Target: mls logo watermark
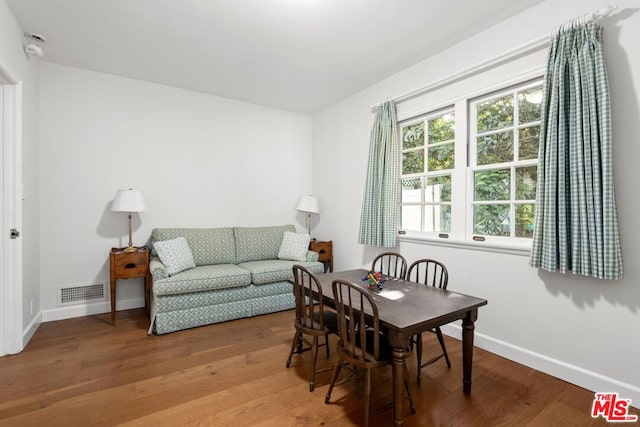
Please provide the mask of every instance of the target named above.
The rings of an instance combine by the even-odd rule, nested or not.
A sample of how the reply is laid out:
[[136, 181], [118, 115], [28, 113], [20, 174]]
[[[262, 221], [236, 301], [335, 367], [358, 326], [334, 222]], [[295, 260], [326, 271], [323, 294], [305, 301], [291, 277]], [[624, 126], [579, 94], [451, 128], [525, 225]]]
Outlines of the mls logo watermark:
[[605, 419], [609, 422], [635, 422], [639, 419], [637, 415], [629, 415], [628, 410], [631, 403], [631, 399], [623, 399], [618, 397], [618, 393], [595, 393], [591, 414], [592, 418], [596, 418], [601, 417]]

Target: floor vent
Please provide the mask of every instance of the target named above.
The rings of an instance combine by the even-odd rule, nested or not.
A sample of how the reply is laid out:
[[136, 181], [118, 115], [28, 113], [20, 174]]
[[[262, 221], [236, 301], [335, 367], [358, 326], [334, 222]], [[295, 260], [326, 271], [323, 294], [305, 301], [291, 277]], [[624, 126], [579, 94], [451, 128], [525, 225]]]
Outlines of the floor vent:
[[93, 302], [105, 300], [105, 288], [104, 284], [80, 284], [82, 285], [68, 286], [62, 286], [58, 288], [57, 302], [59, 306], [62, 305], [75, 304], [85, 302]]

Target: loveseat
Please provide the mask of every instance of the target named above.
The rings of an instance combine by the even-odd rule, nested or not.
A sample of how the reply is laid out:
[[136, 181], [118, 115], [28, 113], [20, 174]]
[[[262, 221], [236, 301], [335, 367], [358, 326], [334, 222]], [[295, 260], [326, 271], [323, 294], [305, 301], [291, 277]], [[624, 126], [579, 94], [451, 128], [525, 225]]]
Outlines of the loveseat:
[[318, 254], [308, 250], [308, 235], [297, 234], [294, 225], [264, 227], [186, 228], [157, 228], [152, 230], [150, 245], [152, 249], [150, 264], [152, 279], [150, 333], [162, 334], [189, 328], [294, 308], [294, 300], [291, 283], [286, 280], [293, 278], [292, 265], [301, 264], [315, 273], [322, 273], [325, 267], [318, 259]]

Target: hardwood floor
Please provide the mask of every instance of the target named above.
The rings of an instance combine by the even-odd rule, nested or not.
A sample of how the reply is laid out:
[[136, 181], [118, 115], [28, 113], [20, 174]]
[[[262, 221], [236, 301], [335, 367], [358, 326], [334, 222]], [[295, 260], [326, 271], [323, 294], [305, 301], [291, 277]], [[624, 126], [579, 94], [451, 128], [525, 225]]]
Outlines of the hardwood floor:
[[[308, 426], [358, 426], [363, 418], [362, 384], [352, 380], [336, 387], [329, 405], [323, 404], [331, 372], [317, 375], [315, 392], [308, 392], [310, 354], [296, 355], [289, 370], [285, 365], [293, 333], [293, 310], [158, 336], [147, 336], [148, 321], [142, 309], [117, 312], [116, 326], [111, 326], [109, 313], [42, 324], [22, 354], [0, 358], [0, 425], [15, 426]], [[467, 396], [462, 393], [461, 343], [445, 336], [453, 368], [447, 369], [444, 361], [427, 367], [423, 372], [422, 386], [418, 387], [415, 378], [415, 355], [410, 359], [411, 389], [418, 412], [406, 418], [407, 426], [588, 426], [607, 425], [604, 420], [590, 418], [593, 393], [479, 349], [474, 350], [473, 392]], [[391, 369], [387, 367], [374, 372], [372, 410], [391, 402]], [[372, 426], [392, 425], [392, 409], [386, 409], [372, 416]], [[425, 353], [439, 346], [433, 334], [425, 334]], [[329, 360], [320, 352], [318, 366], [333, 366], [335, 350]]]

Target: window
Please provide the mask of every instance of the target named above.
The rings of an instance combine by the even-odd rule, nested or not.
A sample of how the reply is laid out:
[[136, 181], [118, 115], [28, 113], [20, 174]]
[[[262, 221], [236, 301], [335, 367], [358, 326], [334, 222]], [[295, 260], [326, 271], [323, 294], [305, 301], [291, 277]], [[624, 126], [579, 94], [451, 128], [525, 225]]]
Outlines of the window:
[[402, 171], [401, 182], [401, 230], [428, 236], [451, 237], [464, 240], [528, 241], [533, 234], [536, 188], [538, 145], [541, 112], [542, 83], [539, 79], [472, 99], [457, 100], [453, 106], [400, 122]]
[[401, 213], [401, 221], [403, 228], [414, 230], [432, 232], [449, 232], [451, 228], [451, 172], [455, 166], [455, 115], [453, 109], [422, 117], [401, 126], [402, 146]]
[[473, 234], [485, 236], [500, 236], [522, 238], [531, 238], [533, 233], [536, 187], [538, 146], [538, 141], [540, 130], [541, 101], [542, 95], [540, 83], [536, 83], [471, 102], [471, 147], [470, 166], [473, 176], [473, 198], [472, 202]]

